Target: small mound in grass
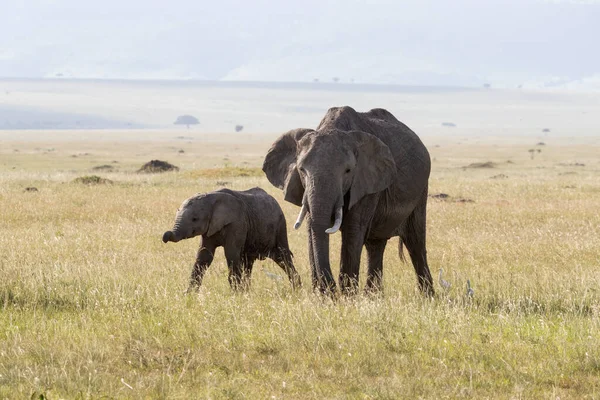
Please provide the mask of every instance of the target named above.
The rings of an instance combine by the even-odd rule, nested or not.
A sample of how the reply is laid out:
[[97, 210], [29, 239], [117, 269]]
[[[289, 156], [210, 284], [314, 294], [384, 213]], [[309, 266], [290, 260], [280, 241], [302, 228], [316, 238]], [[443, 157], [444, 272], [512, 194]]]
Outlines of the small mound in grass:
[[465, 168], [494, 168], [497, 166], [496, 163], [489, 161], [487, 162], [472, 163], [464, 167]]
[[140, 173], [159, 173], [171, 171], [178, 171], [180, 168], [165, 161], [157, 160], [152, 160], [142, 166], [137, 172]]
[[73, 183], [80, 184], [90, 185], [111, 184], [114, 182], [111, 180], [94, 175], [89, 175], [91, 176], [85, 176], [79, 177], [73, 180]]

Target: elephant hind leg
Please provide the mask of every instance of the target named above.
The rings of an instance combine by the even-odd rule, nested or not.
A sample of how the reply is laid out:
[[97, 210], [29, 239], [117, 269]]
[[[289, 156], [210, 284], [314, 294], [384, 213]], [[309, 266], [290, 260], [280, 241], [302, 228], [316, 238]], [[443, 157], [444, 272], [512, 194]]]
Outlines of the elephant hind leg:
[[242, 258], [242, 282], [247, 286], [249, 286], [253, 267], [256, 258], [251, 256], [245, 255]]
[[293, 263], [292, 254], [289, 248], [283, 247], [278, 247], [273, 253], [270, 258], [282, 268], [286, 273], [290, 281], [293, 288], [297, 288], [301, 286], [301, 280], [299, 275]]
[[273, 250], [270, 258], [280, 266], [286, 273], [290, 281], [293, 288], [297, 288], [301, 286], [301, 280], [293, 262], [293, 254], [290, 249], [289, 246], [287, 234], [287, 229], [285, 224], [285, 220], [283, 220], [278, 231], [276, 248]]
[[420, 290], [425, 294], [432, 297], [434, 294], [433, 282], [427, 261], [426, 240], [426, 217], [427, 191], [425, 191], [421, 200], [406, 221], [403, 232], [400, 236], [401, 242], [406, 246], [416, 273]]

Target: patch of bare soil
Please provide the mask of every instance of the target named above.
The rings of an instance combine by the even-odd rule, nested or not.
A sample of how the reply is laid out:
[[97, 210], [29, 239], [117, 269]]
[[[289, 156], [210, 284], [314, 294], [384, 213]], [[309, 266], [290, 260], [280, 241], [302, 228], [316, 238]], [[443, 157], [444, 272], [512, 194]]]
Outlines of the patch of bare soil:
[[497, 167], [497, 164], [493, 162], [490, 161], [486, 162], [472, 163], [462, 168], [493, 168]]
[[151, 160], [142, 166], [137, 172], [140, 173], [159, 173], [171, 171], [178, 171], [180, 168], [165, 161], [157, 160]]
[[439, 193], [435, 194], [430, 194], [428, 197], [438, 200], [447, 202], [456, 203], [474, 203], [475, 201], [471, 199], [465, 198], [455, 198], [445, 193]]
[[429, 197], [437, 199], [446, 199], [450, 197], [448, 194], [444, 193], [439, 193], [435, 194], [430, 194]]
[[556, 164], [560, 166], [575, 167], [583, 167], [586, 165], [583, 163], [576, 162], [574, 163], [562, 163]]
[[101, 165], [92, 167], [92, 170], [95, 171], [104, 171], [109, 172], [114, 170], [114, 166], [106, 164], [105, 165]]

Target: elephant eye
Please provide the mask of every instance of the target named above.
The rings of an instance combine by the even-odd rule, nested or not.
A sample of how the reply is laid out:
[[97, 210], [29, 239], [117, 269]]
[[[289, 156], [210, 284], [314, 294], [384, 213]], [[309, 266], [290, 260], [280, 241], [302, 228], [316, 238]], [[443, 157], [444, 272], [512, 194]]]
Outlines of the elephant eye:
[[350, 173], [351, 171], [350, 167], [349, 169], [348, 167], [345, 172], [346, 173]]
[[192, 222], [197, 222], [198, 220], [198, 218], [197, 217], [193, 217], [192, 220]]

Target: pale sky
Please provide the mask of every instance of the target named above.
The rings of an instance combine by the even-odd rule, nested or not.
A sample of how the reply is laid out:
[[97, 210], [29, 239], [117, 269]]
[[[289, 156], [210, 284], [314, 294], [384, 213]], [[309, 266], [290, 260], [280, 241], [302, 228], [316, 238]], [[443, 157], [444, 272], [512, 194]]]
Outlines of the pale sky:
[[600, 83], [600, 1], [502, 0], [406, 1], [390, 0], [356, 1], [349, 0], [255, 1], [222, 0], [216, 1], [173, 0], [169, 1], [107, 0], [100, 2], [76, 0], [0, 0], [0, 77], [53, 77], [57, 75], [84, 78], [254, 80], [269, 81], [330, 81], [336, 76], [343, 82], [454, 85], [478, 86], [486, 82], [501, 86], [516, 86], [522, 84], [561, 84], [569, 81]]

